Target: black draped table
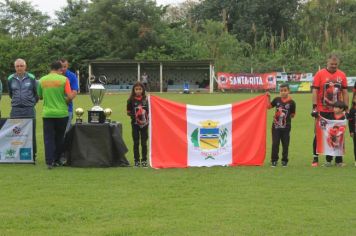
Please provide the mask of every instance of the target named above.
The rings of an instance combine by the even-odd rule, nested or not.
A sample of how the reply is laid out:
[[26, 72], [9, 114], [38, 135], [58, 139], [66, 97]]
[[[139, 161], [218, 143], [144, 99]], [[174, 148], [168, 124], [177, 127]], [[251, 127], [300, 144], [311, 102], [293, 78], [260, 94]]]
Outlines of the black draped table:
[[100, 124], [81, 123], [83, 124], [74, 124], [68, 132], [65, 139], [65, 154], [68, 166], [79, 167], [98, 167], [129, 166], [129, 163], [125, 156], [128, 150], [122, 138], [122, 123]]

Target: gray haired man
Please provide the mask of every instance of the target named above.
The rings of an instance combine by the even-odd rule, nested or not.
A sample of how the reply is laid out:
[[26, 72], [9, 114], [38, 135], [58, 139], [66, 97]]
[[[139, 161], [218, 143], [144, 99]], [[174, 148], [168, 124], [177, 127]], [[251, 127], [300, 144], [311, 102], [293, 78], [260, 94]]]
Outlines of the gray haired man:
[[11, 109], [10, 118], [33, 118], [33, 144], [34, 159], [36, 155], [36, 137], [35, 132], [36, 128], [35, 111], [35, 106], [39, 99], [37, 93], [37, 82], [34, 75], [26, 71], [27, 66], [25, 60], [19, 58], [15, 60], [14, 64], [16, 72], [8, 77], [8, 83], [9, 95], [11, 99]]

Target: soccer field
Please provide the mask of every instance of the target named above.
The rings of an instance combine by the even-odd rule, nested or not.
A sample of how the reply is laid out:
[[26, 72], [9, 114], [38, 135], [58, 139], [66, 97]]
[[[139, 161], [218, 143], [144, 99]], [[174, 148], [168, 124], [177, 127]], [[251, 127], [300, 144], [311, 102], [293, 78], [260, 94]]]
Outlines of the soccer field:
[[[38, 160], [36, 165], [0, 164], [0, 235], [356, 235], [356, 216], [354, 212], [356, 205], [356, 175], [351, 138], [346, 135], [346, 155], [344, 159], [346, 166], [342, 168], [311, 167], [313, 130], [313, 119], [310, 115], [311, 107], [311, 94], [291, 94], [297, 105], [296, 117], [292, 121], [291, 141], [289, 156], [290, 161], [287, 168], [270, 168], [271, 136], [270, 132], [273, 110], [269, 111], [267, 116], [267, 148], [265, 165], [261, 167], [222, 167], [177, 169], [109, 168], [78, 168], [62, 167], [48, 171], [44, 162], [41, 110], [42, 102], [37, 105], [37, 122]], [[218, 105], [246, 99], [259, 94], [221, 94], [163, 94], [159, 96], [184, 103], [200, 105]], [[128, 94], [107, 95], [105, 97], [101, 107], [110, 107], [113, 111], [112, 119], [122, 123], [124, 139], [130, 151], [127, 155], [129, 162], [133, 162], [132, 143], [130, 121], [126, 114], [126, 102]], [[75, 100], [75, 107], [81, 107], [86, 110], [92, 107], [89, 95], [79, 95]], [[3, 95], [0, 105], [3, 117], [7, 117], [10, 110], [10, 101], [7, 95]], [[324, 157], [320, 157], [320, 162], [324, 163]], [[271, 99], [277, 95], [272, 93]]]

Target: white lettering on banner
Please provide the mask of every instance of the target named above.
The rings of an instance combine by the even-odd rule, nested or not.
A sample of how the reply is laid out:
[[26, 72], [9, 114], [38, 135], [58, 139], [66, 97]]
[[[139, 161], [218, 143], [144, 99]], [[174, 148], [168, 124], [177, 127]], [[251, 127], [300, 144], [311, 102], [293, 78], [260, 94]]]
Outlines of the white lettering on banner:
[[255, 85], [263, 85], [263, 81], [261, 77], [258, 76], [254, 77], [241, 76], [233, 77], [235, 76], [230, 76], [229, 79], [231, 85], [250, 85], [248, 84]]

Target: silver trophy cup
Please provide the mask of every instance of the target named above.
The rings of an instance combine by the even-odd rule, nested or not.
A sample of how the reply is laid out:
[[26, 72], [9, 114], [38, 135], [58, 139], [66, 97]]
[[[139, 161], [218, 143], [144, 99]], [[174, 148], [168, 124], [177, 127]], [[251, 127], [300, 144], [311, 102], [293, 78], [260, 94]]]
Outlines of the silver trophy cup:
[[92, 102], [94, 106], [88, 111], [88, 122], [91, 123], [104, 123], [105, 121], [105, 117], [104, 110], [100, 105], [102, 101], [105, 94], [105, 90], [104, 83], [105, 85], [107, 80], [105, 76], [100, 76], [97, 80], [93, 75], [89, 80], [89, 92]]
[[90, 109], [93, 111], [102, 111], [104, 110], [100, 105], [103, 99], [105, 92], [105, 86], [104, 88], [103, 84], [91, 84], [89, 91], [92, 102], [95, 105]]

